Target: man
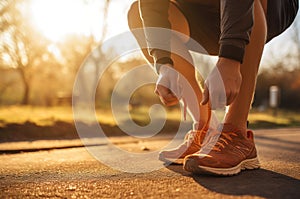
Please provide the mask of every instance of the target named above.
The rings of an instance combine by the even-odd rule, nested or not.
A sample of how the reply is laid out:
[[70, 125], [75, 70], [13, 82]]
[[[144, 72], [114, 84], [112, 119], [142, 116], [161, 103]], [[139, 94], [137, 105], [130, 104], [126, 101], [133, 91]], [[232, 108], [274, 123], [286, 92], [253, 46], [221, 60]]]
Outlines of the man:
[[[140, 0], [132, 5], [128, 15], [128, 22], [131, 29], [140, 28], [145, 28], [145, 39], [137, 38], [140, 45], [146, 42], [148, 49], [142, 49], [146, 59], [155, 66], [156, 71], [159, 75], [155, 92], [164, 104], [170, 106], [178, 103], [179, 97], [183, 98], [194, 121], [194, 127], [187, 135], [184, 143], [175, 149], [160, 152], [160, 160], [171, 161], [184, 164], [184, 169], [194, 173], [205, 173], [221, 175], [231, 175], [239, 173], [241, 170], [258, 168], [259, 164], [252, 131], [247, 130], [247, 119], [255, 88], [257, 73], [265, 43], [280, 34], [289, 27], [295, 18], [298, 10], [298, 0], [178, 0], [174, 1], [166, 0]], [[195, 69], [192, 64], [188, 46], [189, 42], [185, 37], [167, 36], [160, 36], [148, 27], [160, 27], [175, 30], [195, 40], [211, 55], [219, 55], [218, 62], [206, 80], [203, 92], [200, 88], [195, 76]], [[225, 117], [224, 123], [219, 129], [219, 134], [209, 128], [210, 116], [210, 107], [214, 109], [229, 105], [228, 111]], [[181, 97], [170, 88], [181, 88], [180, 75], [186, 78], [197, 98], [192, 98], [188, 89], [182, 89]], [[179, 49], [183, 52], [184, 58], [176, 54], [172, 49]], [[154, 47], [158, 44], [161, 48]], [[205, 136], [208, 131], [210, 136]], [[225, 97], [221, 94], [225, 92]]]

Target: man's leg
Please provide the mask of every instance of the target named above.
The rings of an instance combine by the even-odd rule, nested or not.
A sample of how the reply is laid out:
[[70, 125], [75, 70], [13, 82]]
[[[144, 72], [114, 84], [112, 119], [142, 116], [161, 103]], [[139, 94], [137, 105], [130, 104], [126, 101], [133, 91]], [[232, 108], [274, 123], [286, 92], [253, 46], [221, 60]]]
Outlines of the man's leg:
[[244, 169], [254, 169], [259, 168], [259, 162], [256, 149], [253, 138], [253, 132], [249, 130], [246, 130], [246, 123], [248, 114], [252, 99], [256, 81], [256, 77], [266, 37], [266, 20], [262, 4], [259, 0], [255, 0], [254, 7], [254, 25], [252, 31], [249, 45], [247, 46], [244, 61], [241, 67], [242, 78], [242, 84], [240, 92], [237, 98], [231, 106], [226, 116], [224, 125], [220, 132], [218, 131], [212, 131], [210, 132], [207, 140], [199, 152], [185, 157], [184, 162], [184, 169], [193, 173], [221, 175], [233, 175], [238, 173]]
[[[174, 63], [174, 67], [188, 82], [189, 86], [179, 85], [185, 87], [182, 91], [182, 96], [185, 100], [186, 105], [194, 123], [193, 126], [193, 130], [186, 134], [184, 142], [176, 148], [168, 150], [161, 151], [159, 155], [160, 160], [179, 164], [183, 164], [183, 159], [188, 155], [192, 154], [200, 150], [201, 144], [207, 131], [210, 119], [210, 110], [208, 106], [199, 106], [202, 99], [202, 93], [198, 82], [196, 79], [195, 70], [192, 58], [188, 50], [185, 45], [188, 37], [180, 38], [182, 37], [171, 37], [171, 49], [180, 49], [181, 56], [172, 53], [171, 56]], [[169, 18], [173, 29], [186, 35], [189, 35], [189, 26], [187, 21], [184, 16], [175, 5], [171, 3], [169, 11]], [[142, 22], [139, 15], [138, 8], [138, 4], [134, 3], [128, 13], [128, 21], [130, 29], [143, 28]], [[140, 46], [146, 46], [144, 35], [135, 35]], [[153, 64], [153, 58], [148, 54], [147, 49], [142, 49], [143, 54], [150, 64]]]
[[266, 16], [265, 18], [266, 8], [266, 4], [267, 0], [255, 0], [254, 9], [255, 16], [254, 25], [251, 33], [250, 42], [246, 47], [244, 61], [241, 67], [242, 82], [238, 96], [230, 106], [227, 114], [226, 115], [225, 122], [230, 124], [246, 133], [246, 124], [254, 93], [255, 90], [257, 74], [260, 62], [266, 39], [267, 31]]
[[[208, 106], [199, 106], [202, 99], [202, 93], [198, 83], [196, 79], [195, 70], [194, 66], [190, 63], [193, 63], [192, 58], [188, 50], [184, 44], [188, 40], [184, 41], [182, 39], [177, 37], [172, 39], [171, 43], [173, 49], [181, 49], [183, 57], [173, 54], [171, 56], [174, 63], [174, 67], [179, 73], [183, 75], [190, 85], [194, 92], [197, 99], [193, 99], [191, 93], [185, 92], [188, 90], [184, 90], [183, 95], [187, 104], [188, 109], [194, 121], [198, 123], [197, 129], [202, 129], [209, 122], [210, 116], [210, 111]], [[171, 3], [169, 13], [169, 19], [171, 23], [174, 30], [182, 33], [189, 36], [189, 28], [188, 23], [184, 16], [175, 5]], [[139, 15], [138, 7], [138, 3], [134, 3], [129, 11], [128, 16], [128, 22], [131, 29], [139, 28], [143, 28], [142, 22]], [[141, 49], [144, 55], [148, 62], [153, 63], [153, 59], [148, 53], [146, 49]], [[146, 41], [138, 41], [142, 47], [146, 45], [141, 43]]]

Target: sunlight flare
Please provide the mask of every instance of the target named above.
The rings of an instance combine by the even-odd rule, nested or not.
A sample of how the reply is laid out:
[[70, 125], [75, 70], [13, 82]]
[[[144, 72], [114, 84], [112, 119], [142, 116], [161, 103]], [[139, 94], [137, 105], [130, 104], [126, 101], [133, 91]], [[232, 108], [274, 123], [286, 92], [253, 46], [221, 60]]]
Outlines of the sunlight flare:
[[102, 5], [94, 5], [99, 3], [88, 4], [81, 0], [32, 0], [31, 4], [31, 8], [32, 18], [35, 25], [46, 37], [54, 41], [58, 41], [63, 37], [69, 34], [81, 34], [85, 35], [96, 34], [100, 32], [102, 18], [100, 10]]

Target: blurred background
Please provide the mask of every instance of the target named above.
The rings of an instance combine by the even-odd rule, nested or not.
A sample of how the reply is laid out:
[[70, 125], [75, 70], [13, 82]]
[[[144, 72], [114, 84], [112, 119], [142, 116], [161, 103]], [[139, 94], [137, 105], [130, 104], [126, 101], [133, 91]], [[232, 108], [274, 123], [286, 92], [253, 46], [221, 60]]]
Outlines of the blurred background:
[[[127, 24], [127, 11], [134, 0], [6, 0], [0, 2], [0, 141], [30, 139], [45, 139], [54, 137], [69, 138], [76, 136], [72, 112], [72, 89], [77, 72], [84, 60], [93, 49], [112, 37], [129, 30]], [[300, 126], [300, 19], [299, 14], [296, 21], [285, 33], [274, 39], [266, 45], [258, 78], [253, 108], [249, 117], [251, 128], [264, 128], [291, 127]], [[112, 135], [119, 135], [119, 130], [116, 126], [110, 110], [110, 97], [115, 84], [125, 72], [137, 66], [145, 63], [140, 53], [135, 52], [112, 63], [98, 83], [95, 103], [99, 122], [104, 125], [104, 129]], [[129, 107], [134, 121], [143, 126], [149, 122], [148, 107], [160, 101], [153, 93], [154, 85], [146, 85], [137, 90], [131, 98]], [[163, 131], [170, 132], [177, 128], [181, 115], [180, 107], [168, 108], [168, 123]], [[216, 59], [203, 55], [193, 54], [196, 65], [204, 65], [212, 68]], [[112, 55], [118, 49], [110, 49], [109, 52], [100, 52]], [[90, 70], [92, 76], [97, 70], [97, 64]], [[136, 78], [145, 78], [145, 73]], [[101, 56], [94, 61], [100, 63]]]

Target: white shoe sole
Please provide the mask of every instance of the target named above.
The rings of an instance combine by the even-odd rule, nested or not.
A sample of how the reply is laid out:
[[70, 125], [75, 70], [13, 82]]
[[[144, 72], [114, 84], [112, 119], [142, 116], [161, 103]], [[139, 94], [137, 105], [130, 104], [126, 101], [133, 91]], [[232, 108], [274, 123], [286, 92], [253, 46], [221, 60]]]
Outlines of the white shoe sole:
[[208, 174], [225, 176], [229, 176], [234, 175], [239, 173], [243, 170], [249, 169], [256, 169], [260, 168], [260, 164], [258, 158], [256, 157], [257, 158], [243, 160], [241, 163], [236, 166], [229, 168], [215, 168], [211, 167], [199, 166], [197, 162], [195, 160], [191, 159], [186, 160], [186, 161], [184, 164], [184, 169], [187, 171], [198, 174]]

